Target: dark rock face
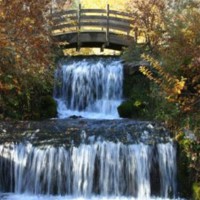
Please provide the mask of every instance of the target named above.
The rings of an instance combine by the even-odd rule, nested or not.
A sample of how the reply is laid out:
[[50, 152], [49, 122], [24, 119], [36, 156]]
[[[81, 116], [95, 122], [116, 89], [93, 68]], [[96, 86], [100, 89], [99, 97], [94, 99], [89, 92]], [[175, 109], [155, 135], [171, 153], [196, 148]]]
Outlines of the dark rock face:
[[74, 145], [78, 145], [83, 142], [86, 143], [92, 143], [98, 140], [104, 140], [116, 142], [120, 141], [125, 144], [131, 144], [143, 142], [144, 143], [153, 145], [159, 143], [164, 143], [170, 141], [170, 135], [168, 131], [161, 125], [152, 122], [146, 121], [137, 121], [125, 119], [119, 120], [92, 120], [80, 118], [76, 119], [69, 118], [67, 119], [55, 119], [42, 121], [38, 122], [34, 121], [17, 121], [19, 122], [4, 121], [0, 122], [0, 143], [13, 142], [24, 142], [28, 141], [35, 145], [48, 145], [59, 146], [64, 144], [68, 146]]
[[125, 74], [129, 74], [129, 75], [133, 74], [137, 72], [139, 72], [139, 67], [142, 66], [150, 67], [150, 63], [147, 63], [149, 62], [142, 60], [144, 61], [140, 60], [142, 61], [136, 61], [128, 62], [124, 61], [123, 64], [124, 64]]
[[43, 96], [40, 98], [40, 102], [39, 109], [40, 119], [46, 119], [54, 117], [56, 117], [57, 111], [57, 106], [55, 100], [50, 96]]

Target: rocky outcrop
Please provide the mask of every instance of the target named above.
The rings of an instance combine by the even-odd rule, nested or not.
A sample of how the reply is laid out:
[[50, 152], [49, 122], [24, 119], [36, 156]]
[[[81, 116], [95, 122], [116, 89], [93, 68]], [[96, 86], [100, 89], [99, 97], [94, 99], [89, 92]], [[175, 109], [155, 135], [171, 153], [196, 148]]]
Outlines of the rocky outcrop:
[[91, 143], [100, 140], [105, 140], [117, 142], [119, 141], [125, 144], [136, 143], [142, 142], [146, 144], [154, 144], [162, 142], [167, 142], [170, 140], [169, 133], [163, 126], [153, 122], [145, 121], [137, 121], [125, 119], [119, 120], [92, 120], [80, 118], [76, 119], [67, 118], [69, 119], [55, 119], [43, 121], [20, 121], [16, 122], [10, 121], [0, 121], [0, 143], [13, 142], [30, 142], [34, 145], [48, 145], [59, 146], [63, 145], [69, 146], [74, 145], [78, 145], [83, 142], [87, 143]]
[[142, 66], [150, 67], [150, 63], [146, 61], [144, 61], [140, 60], [142, 61], [137, 61], [129, 62], [123, 61], [124, 70], [125, 74], [130, 75], [132, 75], [138, 72], [139, 74], [139, 67]]

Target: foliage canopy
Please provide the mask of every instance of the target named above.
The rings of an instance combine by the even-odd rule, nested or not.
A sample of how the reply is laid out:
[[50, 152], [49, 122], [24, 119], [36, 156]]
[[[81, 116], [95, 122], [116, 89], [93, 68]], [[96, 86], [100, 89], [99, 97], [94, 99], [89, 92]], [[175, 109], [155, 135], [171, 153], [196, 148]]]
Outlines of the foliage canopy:
[[[156, 100], [158, 99], [156, 107], [155, 118], [164, 121], [172, 128], [176, 130], [178, 140], [182, 138], [181, 144], [186, 154], [190, 164], [190, 168], [195, 172], [195, 177], [196, 181], [200, 181], [200, 171], [199, 167], [200, 161], [199, 157], [200, 139], [200, 128], [199, 124], [200, 120], [200, 43], [200, 0], [182, 1], [152, 0], [144, 1], [130, 0], [128, 4], [131, 12], [135, 18], [135, 25], [140, 33], [146, 38], [147, 43], [141, 47], [138, 47], [134, 44], [136, 48], [134, 51], [130, 49], [125, 54], [130, 55], [134, 55], [135, 52], [140, 58], [149, 62], [151, 67], [141, 66], [140, 71], [156, 84], [153, 89], [152, 95]], [[196, 134], [193, 139], [189, 139], [189, 146], [187, 141], [194, 133]], [[144, 54], [141, 53], [143, 50]]]
[[29, 115], [31, 111], [31, 103], [35, 102], [33, 91], [35, 91], [35, 95], [43, 90], [50, 90], [47, 85], [51, 80], [52, 66], [51, 68], [52, 56], [52, 42], [50, 34], [51, 29], [50, 16], [50, 0], [41, 1], [39, 0], [0, 0], [0, 24], [1, 28], [0, 35], [0, 89], [1, 93], [0, 102], [1, 105], [0, 112], [1, 117], [5, 116], [16, 117], [27, 115]]

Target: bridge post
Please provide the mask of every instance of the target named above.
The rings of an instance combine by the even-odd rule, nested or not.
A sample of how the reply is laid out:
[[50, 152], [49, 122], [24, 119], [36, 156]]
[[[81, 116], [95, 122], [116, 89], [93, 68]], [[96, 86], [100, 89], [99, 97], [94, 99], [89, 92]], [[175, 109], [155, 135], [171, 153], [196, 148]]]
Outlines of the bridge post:
[[110, 10], [109, 12], [110, 8], [109, 10], [109, 4], [107, 4], [107, 18], [106, 31], [106, 45], [109, 45], [109, 14]]
[[107, 4], [106, 17], [106, 30], [105, 34], [106, 38], [105, 37], [105, 42], [101, 47], [100, 51], [103, 52], [105, 47], [108, 46], [109, 46], [109, 15], [110, 13], [109, 4]]
[[77, 46], [76, 50], [79, 51], [80, 51], [81, 42], [80, 39], [81, 25], [81, 4], [79, 4], [79, 7], [77, 13], [77, 24], [78, 22], [77, 29]]

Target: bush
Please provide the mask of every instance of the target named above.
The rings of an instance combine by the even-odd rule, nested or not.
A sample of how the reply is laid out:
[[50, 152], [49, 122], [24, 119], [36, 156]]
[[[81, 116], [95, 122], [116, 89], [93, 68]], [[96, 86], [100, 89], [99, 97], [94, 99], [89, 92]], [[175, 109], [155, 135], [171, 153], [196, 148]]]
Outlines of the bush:
[[56, 116], [57, 111], [56, 107], [57, 108], [56, 102], [55, 101], [52, 97], [48, 95], [49, 96], [44, 96], [40, 98], [40, 103], [39, 108], [40, 108], [39, 112], [40, 114], [40, 118], [51, 118]]

